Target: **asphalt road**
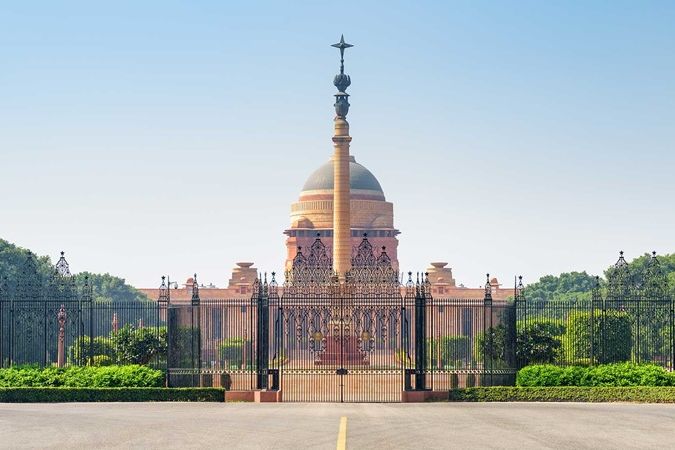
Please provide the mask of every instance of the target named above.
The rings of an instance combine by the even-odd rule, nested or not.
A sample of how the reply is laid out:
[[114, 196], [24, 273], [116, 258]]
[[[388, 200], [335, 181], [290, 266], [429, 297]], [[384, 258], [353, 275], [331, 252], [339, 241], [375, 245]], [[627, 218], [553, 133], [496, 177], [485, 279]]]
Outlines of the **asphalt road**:
[[67, 404], [0, 404], [0, 448], [182, 448], [297, 449], [301, 448], [336, 449], [342, 416], [346, 418], [346, 445], [347, 449], [432, 448], [604, 448], [675, 448], [675, 405], [639, 404], [515, 403], [359, 404], [136, 403], [73, 403]]

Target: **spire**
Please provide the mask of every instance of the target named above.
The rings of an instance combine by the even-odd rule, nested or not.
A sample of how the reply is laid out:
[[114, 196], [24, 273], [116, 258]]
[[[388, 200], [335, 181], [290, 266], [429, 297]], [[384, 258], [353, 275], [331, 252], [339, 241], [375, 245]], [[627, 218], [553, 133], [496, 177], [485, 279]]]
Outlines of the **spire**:
[[341, 57], [340, 62], [340, 73], [334, 77], [334, 84], [338, 90], [338, 94], [335, 94], [336, 102], [334, 106], [338, 117], [346, 117], [349, 109], [348, 97], [350, 96], [344, 91], [350, 86], [351, 82], [350, 76], [344, 73], [344, 50], [354, 46], [344, 41], [344, 36], [342, 35], [340, 40], [341, 41], [331, 46], [339, 49]]

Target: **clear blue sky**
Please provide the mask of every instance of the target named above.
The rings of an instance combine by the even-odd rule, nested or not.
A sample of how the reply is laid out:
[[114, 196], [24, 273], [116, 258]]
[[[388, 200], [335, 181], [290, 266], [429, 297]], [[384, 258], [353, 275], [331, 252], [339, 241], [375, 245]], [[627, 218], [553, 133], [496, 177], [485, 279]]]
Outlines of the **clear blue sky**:
[[614, 261], [621, 248], [631, 257], [653, 250], [675, 252], [675, 3], [646, 1], [495, 2], [255, 2], [185, 1], [45, 2], [20, 1], [3, 3], [0, 19], [0, 237], [47, 255], [66, 250], [73, 269], [113, 273], [138, 286], [154, 286], [164, 272], [181, 281], [196, 270], [202, 281], [224, 286], [235, 261], [253, 261], [264, 270], [281, 270], [285, 254], [283, 230], [289, 225], [289, 210], [308, 174], [332, 155], [333, 77], [338, 69], [338, 51], [330, 47], [342, 34], [357, 47], [347, 51], [346, 70], [352, 77], [350, 117], [353, 155], [379, 178], [388, 200], [394, 202], [402, 269], [421, 270], [431, 261], [449, 261], [459, 282], [477, 287], [488, 270], [510, 285], [514, 274], [522, 273], [529, 282], [544, 274], [585, 269], [596, 274]]

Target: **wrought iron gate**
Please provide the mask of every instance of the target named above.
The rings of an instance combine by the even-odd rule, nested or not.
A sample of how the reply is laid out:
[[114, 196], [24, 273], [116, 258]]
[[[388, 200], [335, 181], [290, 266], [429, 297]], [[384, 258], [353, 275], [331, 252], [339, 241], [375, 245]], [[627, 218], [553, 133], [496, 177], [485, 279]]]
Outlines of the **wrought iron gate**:
[[[291, 269], [287, 274], [283, 294], [279, 296], [274, 275], [269, 285], [265, 279], [256, 285], [255, 294], [258, 307], [257, 336], [259, 345], [264, 345], [266, 335], [271, 336], [270, 351], [262, 348], [257, 350], [258, 388], [274, 387], [282, 388], [284, 401], [365, 402], [391, 402], [400, 401], [406, 366], [411, 366], [409, 345], [410, 333], [406, 306], [396, 274], [384, 249], [377, 257], [365, 236], [353, 260], [353, 269], [348, 273], [346, 283], [339, 283], [324, 245], [317, 239], [305, 256], [300, 248]], [[271, 317], [265, 318], [265, 311], [270, 311]], [[264, 375], [271, 374], [271, 380]]]
[[382, 296], [369, 292], [351, 292], [348, 285], [328, 284], [313, 292], [306, 292], [301, 295], [283, 295], [278, 314], [279, 331], [274, 339], [275, 359], [280, 370], [284, 401], [369, 402], [400, 401], [404, 360], [397, 357], [397, 350], [402, 349], [402, 299], [399, 292], [391, 296]]

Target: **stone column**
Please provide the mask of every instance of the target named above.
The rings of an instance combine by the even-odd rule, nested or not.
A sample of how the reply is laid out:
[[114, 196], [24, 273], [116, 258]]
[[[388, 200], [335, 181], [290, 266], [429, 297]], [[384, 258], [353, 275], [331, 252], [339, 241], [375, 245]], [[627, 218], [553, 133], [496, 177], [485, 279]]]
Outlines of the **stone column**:
[[333, 140], [335, 149], [333, 158], [334, 176], [333, 221], [333, 266], [341, 282], [345, 281], [346, 273], [351, 269], [351, 226], [350, 203], [350, 180], [349, 157], [349, 146], [352, 139], [349, 135], [349, 125], [344, 116], [336, 116], [334, 123], [334, 133]]
[[117, 333], [119, 329], [119, 323], [117, 313], [113, 313], [112, 322], [112, 331], [115, 333]]
[[58, 335], [57, 358], [57, 367], [64, 367], [66, 358], [65, 357], [65, 328], [67, 316], [65, 308], [63, 304], [62, 304], [57, 314], [58, 327]]

